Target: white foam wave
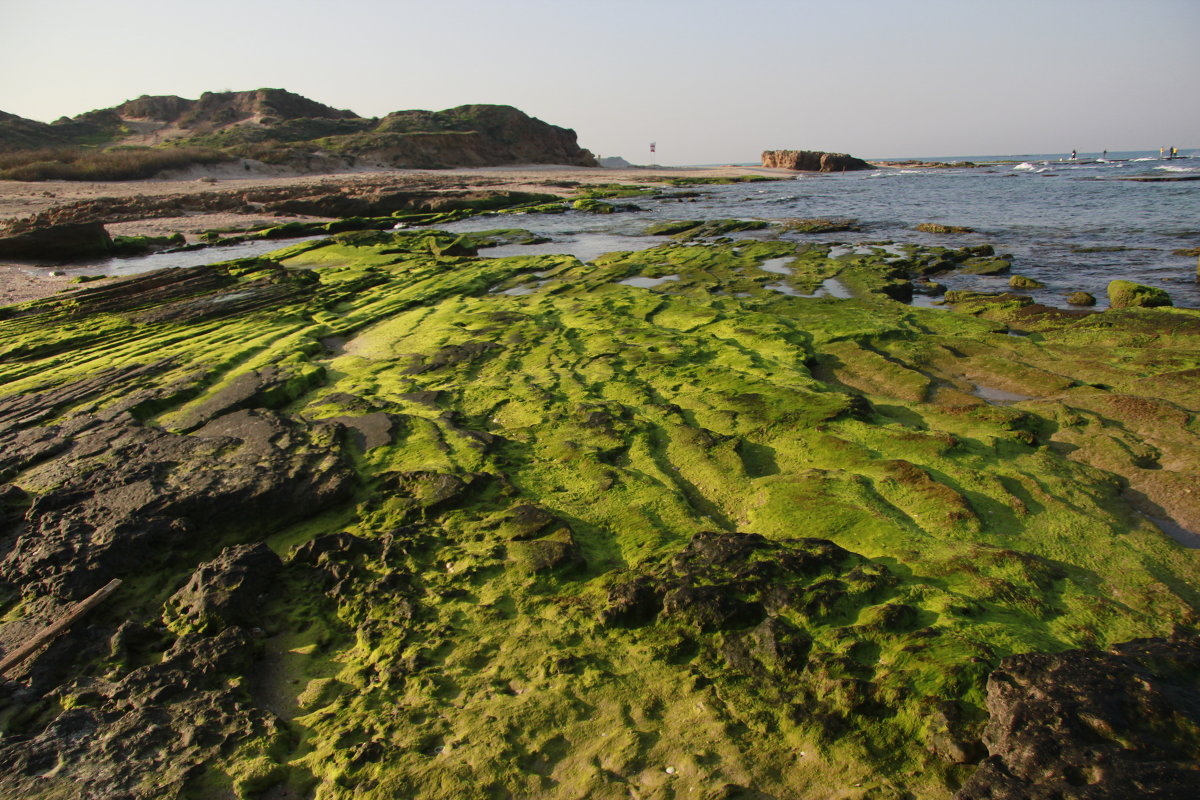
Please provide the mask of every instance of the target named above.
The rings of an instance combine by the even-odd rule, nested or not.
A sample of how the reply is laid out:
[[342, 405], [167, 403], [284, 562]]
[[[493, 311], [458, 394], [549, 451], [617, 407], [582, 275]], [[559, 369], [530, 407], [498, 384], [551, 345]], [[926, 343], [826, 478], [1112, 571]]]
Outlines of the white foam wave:
[[1139, 158], [1132, 159], [1132, 161], [1138, 162], [1153, 161], [1158, 159], [1151, 157], [1141, 157]]
[[1023, 162], [1013, 167], [1013, 170], [1033, 171], [1037, 169], [1036, 165], [1030, 162]]
[[1153, 169], [1158, 170], [1172, 172], [1182, 172], [1187, 173], [1200, 171], [1200, 169], [1192, 167], [1164, 166], [1158, 166]]

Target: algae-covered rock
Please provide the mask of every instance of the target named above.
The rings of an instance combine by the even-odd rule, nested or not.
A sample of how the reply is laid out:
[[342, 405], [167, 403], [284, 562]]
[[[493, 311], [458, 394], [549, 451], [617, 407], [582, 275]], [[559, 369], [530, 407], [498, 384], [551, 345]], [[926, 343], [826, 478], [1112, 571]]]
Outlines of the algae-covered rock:
[[761, 220], [717, 219], [715, 220], [699, 220], [667, 221], [653, 224], [644, 231], [644, 235], [668, 235], [681, 240], [719, 237], [736, 232], [765, 229], [771, 224]]
[[927, 233], [942, 234], [953, 234], [972, 233], [975, 229], [965, 226], [959, 226], [940, 223], [921, 223], [916, 226], [916, 230]]
[[1046, 287], [1044, 283], [1035, 279], [1019, 275], [1012, 275], [1009, 280], [1009, 287], [1016, 289], [1037, 289]]
[[966, 274], [985, 275], [997, 275], [1007, 273], [1011, 268], [1012, 264], [1010, 260], [1003, 258], [979, 257], [972, 257], [962, 262], [960, 269]]
[[619, 210], [617, 205], [594, 199], [582, 198], [572, 202], [572, 208], [576, 210], [590, 213], [603, 214], [610, 214]]
[[[932, 311], [888, 299], [897, 284], [994, 254], [990, 249], [859, 245], [830, 260], [831, 246], [769, 236], [668, 242], [591, 261], [545, 254], [487, 258], [484, 241], [517, 241], [522, 233], [452, 234], [424, 229], [345, 232], [257, 259], [90, 284], [40, 302], [6, 308], [0, 325], [0, 646], [6, 651], [113, 576], [123, 588], [1, 683], [0, 795], [10, 796], [202, 797], [224, 795], [439, 798], [466, 795], [600, 797], [666, 791], [697, 797], [805, 797], [861, 782], [866, 793], [947, 800], [974, 772], [992, 672], [1037, 686], [1025, 699], [1055, 695], [1006, 657], [1086, 649], [1135, 701], [1173, 655], [1150, 651], [1126, 682], [1113, 645], [1195, 623], [1199, 568], [1182, 534], [1200, 524], [1194, 484], [1200, 315], [1192, 309], [1063, 310], [1014, 294], [949, 293], [955, 308]], [[1140, 715], [1123, 729], [1101, 703], [1099, 756], [1180, 764], [1196, 740], [1182, 716], [1143, 730], [1155, 706], [1134, 704]], [[1066, 706], [1028, 706], [1069, 736], [1037, 745], [1083, 765], [1093, 752]], [[1103, 784], [1104, 774], [1041, 759], [1055, 792]], [[1018, 757], [985, 774], [1037, 794]], [[619, 282], [632, 275], [672, 278], [667, 292]], [[1147, 796], [1174, 771], [1136, 771]], [[498, 292], [534, 276], [540, 289], [527, 295]], [[698, 219], [676, 231], [721, 230], [725, 222]]]
[[1094, 306], [1096, 303], [1096, 298], [1088, 292], [1081, 291], [1077, 291], [1067, 295], [1067, 302], [1073, 305], [1084, 306]]
[[1159, 307], [1172, 305], [1169, 294], [1164, 290], [1124, 280], [1115, 280], [1108, 284], [1107, 290], [1110, 306], [1114, 308], [1141, 307]]
[[836, 219], [814, 218], [790, 218], [781, 221], [781, 225], [784, 230], [799, 233], [823, 233], [858, 230], [857, 220], [845, 218]]

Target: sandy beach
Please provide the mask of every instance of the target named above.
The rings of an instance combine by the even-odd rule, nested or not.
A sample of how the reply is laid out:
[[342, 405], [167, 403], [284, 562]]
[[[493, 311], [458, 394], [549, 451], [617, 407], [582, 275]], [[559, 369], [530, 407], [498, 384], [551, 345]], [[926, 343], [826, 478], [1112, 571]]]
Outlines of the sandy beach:
[[[285, 189], [319, 192], [423, 191], [444, 192], [479, 190], [532, 192], [568, 196], [580, 185], [615, 183], [655, 183], [664, 178], [758, 175], [780, 177], [792, 174], [785, 170], [732, 166], [701, 168], [645, 167], [606, 169], [548, 165], [436, 170], [397, 170], [279, 176], [267, 174], [221, 178], [209, 176], [122, 182], [79, 182], [61, 181], [33, 182], [0, 181], [0, 226], [85, 203], [142, 198], [183, 199], [211, 193], [232, 193]], [[191, 242], [203, 231], [224, 228], [247, 228], [293, 222], [323, 221], [331, 218], [307, 215], [251, 214], [231, 212], [184, 211], [170, 216], [157, 215], [119, 221], [102, 220], [112, 236], [165, 236], [180, 232]], [[69, 277], [51, 275], [55, 265], [37, 265], [0, 262], [0, 305], [10, 305], [52, 295], [71, 286]]]
[[[481, 189], [537, 192], [566, 195], [578, 184], [629, 183], [654, 183], [658, 177], [717, 177], [747, 175], [783, 177], [795, 174], [785, 170], [756, 167], [726, 166], [698, 168], [660, 167], [637, 167], [609, 169], [548, 165], [431, 170], [394, 170], [282, 176], [259, 175], [224, 179], [209, 177], [118, 182], [85, 182], [63, 181], [30, 182], [0, 181], [0, 225], [75, 203], [109, 198], [158, 197], [199, 194], [218, 191], [244, 191], [285, 188], [370, 190], [384, 187], [415, 190], [446, 191]], [[127, 225], [115, 233], [126, 235], [143, 234], [165, 230], [187, 232], [180, 228], [167, 228], [165, 219], [158, 219], [148, 228]], [[209, 227], [216, 217], [194, 221]]]

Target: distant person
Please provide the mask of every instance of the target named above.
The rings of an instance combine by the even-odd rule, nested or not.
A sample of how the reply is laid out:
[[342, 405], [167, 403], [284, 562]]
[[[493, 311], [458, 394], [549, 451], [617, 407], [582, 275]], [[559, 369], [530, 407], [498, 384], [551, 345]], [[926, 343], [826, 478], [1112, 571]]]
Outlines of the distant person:
[[1104, 150], [1102, 154], [1102, 158], [1103, 160], [1107, 160], [1107, 150]]
[[1165, 148], [1161, 147], [1160, 148], [1160, 159], [1164, 158], [1165, 156]]
[[1077, 156], [1076, 150], [1073, 149], [1070, 156], [1070, 160], [1076, 160]]
[[1169, 149], [1171, 149], [1171, 156], [1169, 156], [1173, 159], [1178, 158], [1178, 151], [1176, 147], [1173, 146]]

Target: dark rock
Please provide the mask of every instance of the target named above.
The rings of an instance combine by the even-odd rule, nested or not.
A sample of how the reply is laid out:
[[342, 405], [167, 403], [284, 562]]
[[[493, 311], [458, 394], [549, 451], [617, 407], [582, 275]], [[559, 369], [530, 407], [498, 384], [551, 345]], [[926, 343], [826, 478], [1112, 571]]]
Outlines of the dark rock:
[[465, 497], [471, 488], [480, 482], [480, 476], [469, 475], [464, 478], [452, 474], [429, 471], [414, 471], [387, 474], [383, 483], [385, 489], [396, 491], [408, 496], [417, 507], [428, 510], [440, 507], [453, 505], [458, 500]]
[[338, 533], [320, 535], [294, 548], [291, 554], [291, 559], [296, 562], [315, 565], [328, 560], [344, 560], [359, 554], [372, 552], [376, 549], [373, 542], [347, 532]]
[[[762, 667], [774, 672], [796, 672], [804, 668], [813, 641], [806, 633], [783, 619], [776, 617], [768, 617], [744, 636], [737, 639], [737, 647], [749, 658]], [[738, 666], [744, 671], [754, 670], [744, 662]], [[727, 658], [730, 651], [727, 646]]]
[[1006, 658], [988, 680], [987, 707], [991, 717], [982, 737], [990, 754], [956, 795], [957, 800], [1102, 800], [1135, 797], [1186, 800], [1200, 796], [1200, 746], [1195, 735], [1200, 726], [1200, 638], [1192, 636], [1173, 640], [1142, 639], [1115, 646], [1107, 652], [1075, 650], [1057, 654], [1025, 654]]
[[192, 575], [188, 583], [171, 597], [168, 603], [169, 612], [180, 619], [189, 629], [201, 632], [209, 632], [233, 625], [254, 626], [259, 623], [261, 614], [261, 600], [283, 566], [278, 556], [263, 543], [225, 548], [214, 560], [200, 565]]
[[862, 160], [847, 154], [816, 151], [790, 150], [775, 150], [762, 152], [762, 166], [800, 171], [833, 172], [873, 169], [872, 165]]
[[978, 728], [967, 723], [957, 702], [953, 701], [942, 701], [935, 704], [928, 720], [930, 731], [930, 745], [939, 758], [953, 764], [963, 764], [978, 763], [986, 756], [986, 750], [978, 737]]
[[66, 261], [102, 257], [112, 252], [113, 242], [100, 222], [83, 222], [52, 225], [0, 238], [0, 259]]
[[165, 653], [161, 661], [130, 671], [114, 683], [97, 683], [93, 689], [78, 688], [73, 693], [88, 705], [64, 711], [18, 736], [6, 736], [0, 742], [0, 792], [6, 797], [41, 797], [54, 796], [124, 798], [135, 800], [180, 796], [199, 764], [210, 763], [245, 741], [276, 736], [281, 726], [271, 713], [256, 708], [228, 680], [252, 670], [259, 650], [245, 630], [231, 627], [215, 637], [184, 635]]
[[607, 625], [625, 626], [632, 627], [650, 622], [658, 614], [662, 607], [661, 590], [646, 578], [639, 578], [614, 586], [608, 592], [606, 608], [601, 612], [601, 621]]
[[756, 602], [748, 602], [736, 597], [727, 588], [712, 586], [685, 586], [667, 592], [663, 600], [663, 612], [666, 617], [679, 620], [703, 632], [740, 629], [757, 623], [765, 615], [762, 606]]
[[[227, 385], [191, 411], [176, 424], [182, 429], [194, 428], [224, 414], [244, 408], [270, 408], [282, 405], [302, 390], [315, 384], [320, 378], [320, 373], [312, 373], [301, 376], [277, 367], [268, 366], [238, 375]], [[231, 421], [227, 420], [220, 426], [220, 432], [215, 434], [206, 430], [196, 431], [199, 436], [220, 435], [234, 435], [238, 438], [245, 438], [233, 432]], [[243, 415], [235, 418], [238, 424], [247, 424], [254, 418]]]
[[49, 594], [64, 600], [78, 600], [116, 577], [127, 577], [167, 560], [178, 558], [210, 537], [232, 528], [253, 525], [265, 533], [329, 507], [347, 497], [352, 476], [337, 454], [311, 442], [308, 429], [267, 412], [238, 412], [254, 418], [261, 434], [240, 439], [209, 430], [209, 437], [186, 436], [144, 426], [127, 418], [100, 423], [90, 420], [89, 436], [61, 441], [9, 439], [6, 444], [28, 445], [32, 451], [7, 451], [4, 456], [18, 464], [53, 454], [54, 488], [36, 497], [26, 516], [28, 524], [0, 565], [0, 571], [28, 591]]

